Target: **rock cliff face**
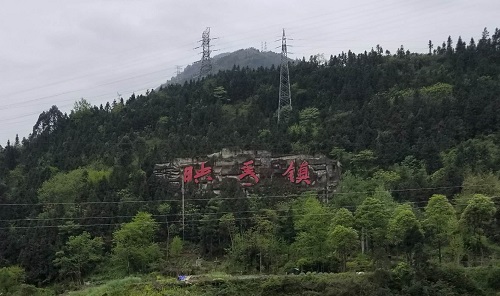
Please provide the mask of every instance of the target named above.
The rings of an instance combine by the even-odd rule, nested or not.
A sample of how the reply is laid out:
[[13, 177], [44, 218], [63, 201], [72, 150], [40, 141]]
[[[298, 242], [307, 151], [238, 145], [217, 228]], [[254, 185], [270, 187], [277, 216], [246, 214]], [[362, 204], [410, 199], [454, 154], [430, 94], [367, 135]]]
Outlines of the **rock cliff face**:
[[156, 164], [154, 170], [156, 176], [165, 180], [170, 188], [176, 190], [181, 190], [182, 186], [191, 182], [203, 190], [212, 190], [217, 194], [221, 183], [225, 179], [236, 179], [245, 190], [254, 191], [262, 187], [276, 182], [295, 186], [297, 191], [313, 190], [328, 193], [332, 193], [338, 184], [341, 173], [341, 166], [339, 162], [329, 159], [322, 155], [292, 155], [278, 156], [262, 150], [256, 151], [233, 151], [225, 150], [196, 159], [177, 159], [170, 163]]

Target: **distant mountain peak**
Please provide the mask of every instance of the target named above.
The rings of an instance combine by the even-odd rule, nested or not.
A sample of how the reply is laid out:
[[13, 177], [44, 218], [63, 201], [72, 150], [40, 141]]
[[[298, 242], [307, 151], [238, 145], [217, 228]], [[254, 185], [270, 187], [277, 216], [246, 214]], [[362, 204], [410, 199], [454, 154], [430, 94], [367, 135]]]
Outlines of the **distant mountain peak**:
[[[216, 73], [222, 70], [231, 70], [235, 66], [239, 66], [241, 69], [247, 67], [251, 69], [256, 69], [260, 67], [269, 68], [273, 65], [278, 66], [281, 60], [281, 54], [270, 51], [261, 51], [255, 48], [249, 48], [245, 49], [241, 49], [233, 52], [220, 53], [212, 58], [212, 73]], [[187, 66], [180, 74], [173, 77], [161, 86], [172, 84], [181, 84], [192, 79], [197, 79], [199, 74], [201, 65], [200, 60], [192, 64]]]

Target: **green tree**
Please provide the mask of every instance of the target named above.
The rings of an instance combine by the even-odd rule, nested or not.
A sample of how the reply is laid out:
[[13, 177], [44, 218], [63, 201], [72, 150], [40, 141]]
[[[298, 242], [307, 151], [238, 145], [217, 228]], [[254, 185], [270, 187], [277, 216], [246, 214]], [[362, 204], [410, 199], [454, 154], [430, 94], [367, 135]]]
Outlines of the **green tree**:
[[225, 90], [223, 86], [218, 86], [213, 89], [213, 96], [219, 100], [224, 101], [226, 100], [227, 91]]
[[56, 253], [56, 259], [53, 261], [56, 267], [59, 267], [59, 273], [62, 279], [69, 276], [76, 282], [83, 285], [83, 277], [93, 270], [96, 264], [102, 260], [103, 246], [103, 242], [102, 238], [98, 237], [91, 239], [89, 232], [84, 232], [77, 236], [70, 236], [62, 250]]
[[41, 202], [54, 203], [71, 203], [77, 201], [78, 198], [83, 189], [85, 181], [89, 173], [82, 169], [77, 169], [66, 173], [58, 173], [48, 180], [44, 182], [38, 191], [38, 195]]
[[402, 162], [394, 166], [394, 170], [400, 177], [395, 188], [402, 191], [395, 191], [395, 199], [399, 201], [412, 201], [427, 200], [428, 196], [421, 191], [413, 190], [406, 190], [408, 189], [419, 188], [423, 188], [428, 187], [428, 181], [429, 177], [426, 171], [426, 167], [424, 162], [415, 158], [415, 157], [410, 155], [405, 158]]
[[170, 245], [169, 252], [170, 256], [175, 258], [176, 257], [180, 256], [181, 253], [183, 248], [183, 243], [182, 239], [178, 236], [175, 236], [172, 240], [171, 244]]
[[159, 246], [154, 241], [155, 234], [158, 229], [158, 223], [152, 218], [151, 214], [144, 212], [138, 212], [131, 222], [122, 225], [120, 229], [114, 232], [113, 237], [114, 246], [112, 251], [114, 262], [119, 266], [125, 268], [128, 274], [139, 271], [145, 271], [148, 265], [156, 261], [160, 258], [161, 254]]
[[353, 154], [349, 161], [353, 171], [365, 177], [372, 175], [376, 167], [375, 162], [377, 158], [374, 152], [370, 150], [363, 150], [356, 154]]
[[74, 105], [72, 112], [77, 113], [85, 113], [89, 112], [92, 107], [92, 106], [88, 101], [83, 98], [79, 99], [81, 100], [75, 102]]
[[255, 216], [255, 224], [252, 230], [255, 237], [256, 246], [259, 251], [259, 272], [266, 270], [276, 272], [277, 268], [288, 254], [288, 250], [287, 246], [283, 244], [281, 238], [278, 237], [278, 218], [277, 213], [273, 210], [263, 210], [262, 212]]
[[471, 256], [480, 255], [481, 261], [482, 262], [484, 258], [484, 254], [487, 249], [487, 239], [485, 230], [490, 223], [496, 211], [495, 206], [491, 198], [480, 194], [475, 194], [468, 202], [467, 206], [460, 217], [460, 224], [464, 232], [464, 236], [466, 245], [470, 251]]
[[450, 243], [452, 238], [457, 235], [458, 225], [455, 209], [444, 195], [435, 195], [430, 198], [425, 210], [425, 219], [423, 223], [427, 236], [430, 238], [431, 244], [437, 247], [439, 263], [442, 263], [442, 248]]
[[363, 178], [348, 171], [342, 174], [342, 182], [340, 182], [338, 192], [334, 197], [332, 203], [337, 207], [344, 207], [353, 208], [357, 207], [369, 196], [368, 192], [375, 189], [377, 186], [377, 182], [373, 179], [369, 179]]
[[25, 273], [24, 269], [18, 266], [12, 266], [0, 268], [0, 295], [3, 295], [4, 292], [6, 296], [7, 295], [12, 295], [15, 290], [25, 281]]
[[326, 239], [329, 225], [331, 224], [331, 216], [326, 209], [317, 199], [315, 195], [307, 195], [302, 197], [296, 204], [294, 210], [294, 225], [297, 232], [296, 240], [291, 246], [296, 258], [303, 262], [309, 262], [320, 261], [326, 256]]
[[300, 111], [299, 114], [299, 123], [293, 125], [288, 128], [288, 133], [291, 137], [293, 142], [292, 147], [295, 152], [302, 153], [310, 153], [316, 144], [316, 142], [320, 133], [320, 128], [319, 119], [320, 113], [317, 107], [310, 107]]
[[236, 234], [233, 245], [230, 250], [229, 256], [234, 266], [240, 266], [247, 270], [252, 272], [257, 271], [276, 271], [282, 264], [288, 254], [288, 248], [277, 236], [278, 227], [277, 226], [277, 217], [276, 212], [270, 210], [266, 210], [254, 217], [254, 226], [246, 231], [242, 234]]
[[365, 199], [361, 205], [356, 209], [355, 216], [357, 228], [361, 231], [362, 251], [366, 249], [372, 250], [372, 254], [374, 254], [378, 251], [383, 249], [385, 245], [387, 226], [390, 215], [390, 212], [387, 205], [380, 200], [372, 197], [370, 197]]
[[221, 230], [228, 233], [229, 237], [230, 237], [231, 245], [232, 247], [234, 244], [234, 239], [237, 231], [236, 222], [235, 218], [233, 213], [226, 213], [219, 219], [220, 223]]
[[415, 251], [421, 244], [423, 240], [423, 234], [422, 227], [411, 207], [405, 203], [401, 205], [397, 206], [392, 216], [389, 221], [387, 231], [387, 238], [396, 248], [405, 253], [407, 261], [410, 265], [413, 261], [413, 256]]
[[456, 207], [459, 214], [463, 213], [469, 202], [471, 198], [473, 198], [474, 194], [482, 194], [486, 196], [496, 196], [500, 195], [500, 178], [496, 175], [490, 172], [489, 173], [473, 174], [467, 174], [464, 179], [462, 183], [462, 188], [461, 193], [454, 197]]
[[354, 225], [354, 217], [353, 215], [348, 209], [344, 208], [340, 208], [335, 212], [332, 223], [333, 226], [341, 225], [345, 227], [353, 227]]
[[342, 225], [336, 225], [328, 234], [328, 242], [330, 246], [334, 251], [340, 260], [342, 265], [341, 266], [341, 271], [344, 272], [346, 271], [346, 263], [349, 256], [352, 253], [357, 249], [358, 245], [358, 235], [357, 231], [350, 227], [346, 227]]

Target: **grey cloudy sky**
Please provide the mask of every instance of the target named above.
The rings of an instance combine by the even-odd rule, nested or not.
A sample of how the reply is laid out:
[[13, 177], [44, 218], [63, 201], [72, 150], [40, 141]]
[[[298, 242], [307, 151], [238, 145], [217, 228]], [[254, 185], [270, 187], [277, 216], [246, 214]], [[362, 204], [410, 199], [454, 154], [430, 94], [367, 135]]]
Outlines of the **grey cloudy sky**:
[[291, 57], [296, 58], [322, 53], [327, 57], [350, 49], [358, 53], [378, 45], [393, 52], [401, 45], [413, 52], [426, 52], [429, 38], [438, 46], [450, 35], [455, 42], [460, 34], [466, 43], [472, 37], [478, 40], [485, 26], [492, 32], [499, 26], [500, 0], [363, 0], [341, 1], [315, 0], [303, 1], [293, 0], [283, 1], [261, 0], [254, 1], [220, 0], [201, 1], [119, 0], [3, 0], [0, 14], [0, 146], [19, 134], [20, 138], [27, 137], [41, 112], [56, 104], [63, 112], [69, 112], [77, 99], [84, 98], [96, 105], [114, 100], [119, 92], [126, 100], [133, 92], [142, 93], [147, 89], [155, 88], [174, 75], [177, 65], [185, 66], [199, 59], [198, 50], [194, 50], [205, 27], [211, 27], [211, 37], [220, 37], [213, 42], [213, 48], [225, 52], [251, 47], [260, 49], [262, 42], [267, 42], [268, 50], [278, 51], [275, 40], [280, 38], [282, 28], [286, 29], [287, 37], [294, 38]]

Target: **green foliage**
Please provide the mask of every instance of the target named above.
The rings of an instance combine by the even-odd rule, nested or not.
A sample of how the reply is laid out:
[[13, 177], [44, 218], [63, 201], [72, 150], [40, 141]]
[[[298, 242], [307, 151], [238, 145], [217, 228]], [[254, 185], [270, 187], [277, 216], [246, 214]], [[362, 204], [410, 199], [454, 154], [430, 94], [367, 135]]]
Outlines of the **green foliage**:
[[[441, 154], [441, 158], [444, 166], [433, 174], [434, 183], [441, 184], [448, 184], [461, 185], [466, 175], [475, 175], [486, 174], [497, 171], [500, 163], [500, 149], [498, 143], [498, 139], [491, 135], [489, 136], [483, 136], [467, 140], [459, 144], [455, 147]], [[482, 188], [475, 188], [480, 190]], [[473, 181], [471, 178], [469, 181]]]
[[398, 244], [402, 242], [408, 231], [416, 227], [418, 231], [421, 231], [421, 226], [415, 215], [410, 205], [404, 204], [401, 205], [397, 206], [392, 216], [389, 221], [388, 226], [388, 232], [387, 236], [390, 241], [395, 244]]
[[372, 173], [375, 166], [375, 162], [377, 158], [374, 152], [370, 150], [363, 150], [356, 154], [353, 154], [350, 158], [350, 164], [353, 170], [359, 173], [364, 176], [370, 176]]
[[414, 256], [416, 251], [420, 250], [423, 239], [423, 235], [422, 226], [409, 205], [405, 204], [397, 206], [393, 214], [388, 223], [387, 230], [387, 240], [405, 253], [408, 264], [419, 263], [414, 261]]
[[308, 126], [316, 124], [319, 118], [320, 113], [318, 109], [314, 107], [310, 107], [300, 111], [299, 113], [299, 117], [300, 123], [305, 125]]
[[[333, 192], [328, 187], [327, 206], [311, 195], [296, 199], [297, 188], [292, 186], [267, 186], [269, 180], [262, 180], [249, 199], [237, 183], [211, 184], [221, 193], [218, 197], [193, 187], [186, 190], [186, 210], [188, 219], [182, 256], [187, 258], [195, 253], [208, 259], [227, 255], [234, 271], [279, 273], [287, 267], [300, 267], [307, 271], [339, 271], [338, 258], [332, 257], [327, 235], [339, 225], [356, 229], [361, 240], [361, 248], [352, 253], [350, 258], [366, 258], [348, 264], [386, 269], [405, 254], [408, 265], [420, 268], [409, 284], [391, 287], [392, 274], [388, 273], [382, 294], [471, 293], [453, 287], [459, 273], [431, 280], [420, 277], [428, 258], [442, 257], [444, 262], [465, 265], [494, 264], [500, 250], [500, 214], [495, 209], [500, 191], [500, 129], [499, 30], [490, 35], [486, 30], [478, 44], [458, 41], [456, 49], [451, 48], [452, 41], [432, 54], [424, 55], [398, 49], [396, 55], [384, 54], [382, 48], [359, 54], [348, 52], [333, 56], [327, 62], [320, 54], [291, 64], [293, 107], [285, 109], [286, 120], [276, 123], [276, 68], [252, 70], [240, 67], [182, 85], [173, 85], [97, 107], [81, 99], [68, 117], [55, 106], [40, 114], [29, 137], [0, 148], [0, 203], [21, 205], [0, 207], [0, 263], [6, 265], [19, 264], [26, 269], [27, 282], [46, 286], [58, 280], [56, 261], [71, 258], [67, 243], [87, 229], [95, 237], [102, 237], [111, 262], [105, 266], [131, 272], [144, 272], [161, 253], [153, 237], [159, 226], [151, 217], [161, 216], [161, 231], [157, 241], [169, 251], [171, 237], [178, 235], [181, 206], [178, 186], [153, 175], [154, 164], [172, 162], [179, 158], [193, 159], [228, 148], [235, 150], [269, 150], [275, 155], [298, 153], [329, 155], [341, 162], [342, 178]], [[133, 221], [117, 231], [116, 227], [138, 211], [150, 212], [146, 229]], [[309, 294], [346, 293], [354, 291], [340, 291], [322, 282], [314, 282]], [[454, 198], [454, 205], [460, 218], [459, 231], [453, 230], [456, 223], [449, 206], [442, 197], [435, 198], [435, 193]], [[232, 283], [222, 289], [226, 295], [238, 290]], [[474, 194], [482, 194], [494, 203], [479, 201]], [[424, 214], [416, 210], [422, 208], [430, 198]], [[414, 208], [398, 205], [408, 201]], [[354, 213], [354, 222], [345, 208]]]
[[458, 222], [455, 210], [447, 198], [443, 195], [433, 195], [425, 208], [425, 218], [423, 223], [427, 236], [431, 238], [433, 244], [437, 247], [439, 261], [441, 264], [442, 258], [442, 253], [441, 255], [442, 248], [447, 246], [453, 238], [453, 237], [458, 235]]
[[99, 236], [92, 239], [88, 232], [84, 232], [77, 236], [70, 236], [62, 250], [56, 253], [56, 258], [54, 261], [55, 266], [59, 267], [59, 271], [61, 278], [73, 278], [78, 284], [83, 284], [83, 277], [93, 270], [96, 264], [100, 262], [103, 258], [102, 256], [103, 250], [103, 240]]
[[74, 105], [72, 112], [77, 113], [90, 113], [90, 108], [91, 110], [92, 106], [88, 101], [83, 98], [79, 99], [81, 100], [75, 102]]
[[496, 211], [495, 205], [492, 200], [488, 197], [480, 194], [476, 194], [469, 201], [467, 206], [461, 216], [460, 221], [462, 225], [470, 230], [474, 233], [484, 233], [484, 227], [489, 223], [493, 216]]
[[476, 193], [468, 202], [468, 205], [462, 213], [459, 221], [464, 233], [465, 246], [468, 250], [469, 257], [471, 264], [475, 264], [475, 261], [479, 261], [482, 263], [485, 253], [489, 250], [485, 229], [490, 222], [496, 211], [495, 206], [491, 198]]
[[77, 169], [66, 173], [59, 173], [50, 179], [44, 182], [41, 187], [38, 191], [38, 194], [40, 201], [49, 203], [60, 202], [65, 202], [69, 203], [73, 202], [78, 199], [78, 196], [81, 192], [84, 186], [84, 181], [88, 174], [85, 170], [81, 169]]
[[88, 288], [80, 291], [70, 292], [69, 295], [72, 296], [100, 296], [104, 295], [113, 296], [121, 296], [130, 295], [131, 289], [136, 285], [141, 283], [143, 279], [136, 277], [127, 277], [122, 279], [116, 280], [112, 280], [103, 285], [96, 287]]
[[452, 96], [452, 94], [453, 86], [449, 84], [440, 82], [433, 85], [426, 87], [420, 88], [420, 92], [422, 95], [431, 97], [434, 99], [441, 99]]
[[399, 174], [394, 171], [378, 170], [374, 172], [373, 177], [375, 180], [379, 180], [382, 184], [391, 188], [400, 181], [401, 177]]
[[460, 214], [464, 211], [467, 206], [469, 201], [473, 198], [474, 194], [482, 194], [486, 196], [495, 196], [500, 195], [500, 181], [499, 177], [495, 174], [491, 173], [486, 173], [484, 174], [467, 174], [464, 178], [462, 185], [462, 189], [461, 193], [455, 196], [454, 199], [458, 213]]
[[232, 246], [234, 243], [234, 239], [237, 231], [236, 222], [235, 218], [233, 213], [226, 213], [219, 219], [221, 228], [225, 232], [230, 236], [231, 244]]
[[363, 202], [356, 210], [355, 214], [356, 224], [361, 231], [363, 238], [362, 236], [363, 245], [368, 245], [371, 250], [374, 251], [385, 246], [385, 240], [390, 214], [387, 204], [385, 204], [380, 200], [373, 198], [366, 198]]
[[310, 153], [316, 144], [320, 132], [319, 123], [319, 118], [320, 114], [318, 109], [314, 107], [310, 107], [312, 108], [307, 108], [299, 112], [299, 123], [292, 125], [288, 128], [288, 132], [291, 137], [291, 141], [293, 141], [292, 147], [294, 152], [299, 153]]
[[346, 227], [353, 227], [354, 225], [354, 217], [353, 215], [348, 209], [344, 208], [340, 208], [335, 212], [332, 223], [333, 226], [340, 225]]
[[395, 193], [396, 197], [396, 200], [403, 201], [407, 200], [412, 201], [426, 200], [428, 198], [425, 193], [419, 191], [407, 190], [405, 189], [422, 188], [427, 188], [429, 185], [429, 179], [424, 162], [415, 158], [415, 157], [410, 155], [406, 157], [403, 161], [399, 163], [394, 166], [394, 170], [399, 177], [397, 184], [394, 189], [402, 191]]
[[269, 212], [257, 216], [254, 226], [241, 234], [237, 234], [230, 249], [229, 256], [231, 261], [234, 266], [250, 272], [276, 272], [279, 266], [282, 266], [287, 254], [287, 247], [277, 236], [277, 228], [275, 224], [275, 213]]
[[415, 271], [408, 263], [404, 262], [399, 262], [392, 270], [394, 277], [403, 284], [406, 285], [410, 285], [415, 275]]
[[224, 88], [223, 86], [219, 86], [214, 88], [213, 93], [214, 97], [215, 97], [220, 100], [225, 100], [226, 98], [227, 92]]
[[294, 225], [297, 232], [296, 240], [291, 247], [295, 258], [309, 261], [313, 261], [323, 257], [327, 249], [326, 240], [329, 226], [331, 222], [331, 216], [327, 213], [327, 209], [317, 200], [316, 196], [310, 194], [301, 197], [294, 206]]
[[25, 278], [25, 270], [18, 266], [12, 266], [10, 267], [6, 267], [0, 268], [0, 292], [8, 294], [12, 293], [24, 282]]
[[158, 229], [158, 224], [149, 213], [139, 212], [131, 222], [122, 225], [120, 229], [114, 232], [113, 237], [114, 246], [112, 251], [113, 255], [114, 263], [123, 268], [129, 274], [133, 272], [142, 272], [147, 270], [148, 265], [156, 261], [160, 258], [161, 254], [159, 247], [154, 241], [155, 234]]
[[487, 196], [492, 196], [500, 194], [500, 179], [498, 175], [489, 172], [484, 174], [469, 174], [465, 176], [462, 186], [463, 188], [461, 194], [466, 195], [479, 194], [483, 194]]
[[183, 243], [182, 239], [178, 236], [175, 236], [170, 244], [169, 255], [175, 258], [176, 257], [177, 257], [181, 254], [183, 247]]
[[377, 181], [372, 179], [368, 179], [355, 175], [352, 172], [348, 171], [342, 174], [342, 181], [339, 186], [339, 192], [334, 197], [333, 202], [336, 207], [343, 207], [354, 208], [358, 206], [369, 196], [369, 192], [375, 190], [377, 186]]
[[354, 229], [350, 227], [346, 227], [342, 225], [336, 225], [328, 234], [328, 242], [330, 246], [335, 253], [340, 259], [342, 263], [342, 267], [341, 271], [346, 271], [346, 263], [349, 255], [353, 253], [357, 249], [358, 245], [358, 233]]
[[105, 180], [109, 180], [110, 174], [111, 174], [111, 170], [107, 169], [109, 170], [87, 170], [89, 182], [95, 185], [97, 185], [100, 181]]

